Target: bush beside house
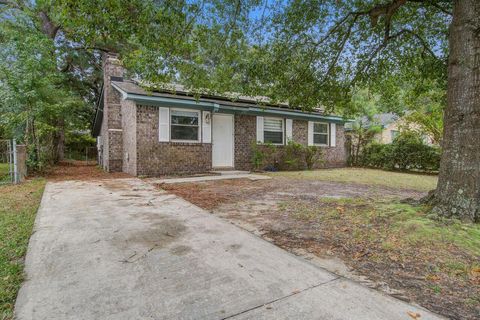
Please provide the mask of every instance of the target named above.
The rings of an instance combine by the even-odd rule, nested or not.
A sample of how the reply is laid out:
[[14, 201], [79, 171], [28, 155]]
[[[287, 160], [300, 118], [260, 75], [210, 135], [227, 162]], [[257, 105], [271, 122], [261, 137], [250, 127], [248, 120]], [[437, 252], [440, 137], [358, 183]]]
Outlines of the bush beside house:
[[262, 144], [258, 144], [254, 141], [252, 144], [252, 163], [254, 170], [279, 171], [292, 171], [309, 169], [308, 170], [320, 167], [325, 163], [323, 151], [321, 148], [314, 146], [307, 146], [290, 140], [285, 146], [277, 146], [270, 143]]
[[426, 145], [419, 135], [413, 132], [406, 131], [402, 133], [390, 144], [380, 144], [376, 142], [372, 142], [366, 146], [360, 158], [360, 165], [391, 170], [410, 170], [433, 171], [438, 171], [440, 163], [440, 159], [441, 151], [439, 147]]

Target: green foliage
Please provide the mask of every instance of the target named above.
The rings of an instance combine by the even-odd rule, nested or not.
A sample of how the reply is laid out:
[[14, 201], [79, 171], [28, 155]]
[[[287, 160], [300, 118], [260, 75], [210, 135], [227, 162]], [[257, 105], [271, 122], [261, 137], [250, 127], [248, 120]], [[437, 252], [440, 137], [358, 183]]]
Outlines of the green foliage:
[[251, 147], [252, 151], [252, 164], [255, 170], [265, 170], [270, 171], [285, 170], [289, 171], [296, 170], [312, 169], [324, 163], [323, 154], [322, 149], [315, 146], [305, 146], [299, 143], [290, 140], [285, 146], [277, 146], [270, 143], [262, 144], [257, 144], [257, 142], [253, 142]]
[[440, 144], [443, 134], [443, 124], [444, 110], [446, 103], [446, 91], [433, 84], [426, 84], [428, 91], [421, 94], [417, 95], [409, 105], [410, 113], [406, 115], [405, 119], [412, 129], [419, 133], [427, 136], [431, 138], [433, 143]]
[[3, 102], [0, 106], [0, 126], [4, 131], [3, 136], [10, 138], [16, 138], [19, 143], [27, 144], [28, 158], [27, 163], [31, 170], [40, 170], [57, 159], [57, 144], [60, 134], [73, 128], [86, 128], [89, 124], [84, 122], [90, 115], [86, 101], [73, 86], [72, 79], [68, 73], [62, 71], [60, 63], [63, 52], [52, 39], [37, 26], [37, 16], [32, 14], [31, 10], [35, 13], [35, 8], [22, 8], [10, 12], [10, 16], [0, 15], [0, 40], [2, 44], [0, 51], [0, 98]]
[[319, 148], [315, 146], [306, 146], [303, 151], [304, 155], [304, 157], [307, 169], [310, 170], [314, 169], [315, 165], [319, 164], [323, 165], [324, 161], [323, 155], [323, 151]]
[[388, 165], [390, 161], [386, 162], [385, 163], [386, 159], [390, 160], [391, 148], [391, 144], [383, 144], [376, 142], [370, 142], [363, 151], [360, 157], [358, 165], [361, 165], [378, 168], [383, 168]]
[[251, 144], [252, 156], [252, 161], [253, 169], [256, 171], [262, 169], [266, 154], [260, 149], [260, 145], [255, 141], [254, 140]]
[[84, 132], [74, 131], [66, 133], [66, 141], [65, 145], [66, 149], [66, 158], [70, 159], [81, 160], [85, 160], [86, 154], [89, 157], [97, 156], [93, 153], [95, 153], [96, 140], [91, 136], [89, 132]]
[[352, 113], [357, 116], [357, 120], [350, 124], [351, 126], [348, 137], [348, 153], [349, 151], [348, 164], [354, 166], [359, 164], [361, 154], [367, 145], [372, 142], [376, 134], [381, 132], [382, 128], [375, 116], [381, 112], [380, 97], [367, 89], [357, 88], [352, 97]]
[[301, 144], [290, 140], [287, 144], [284, 149], [283, 156], [283, 165], [286, 170], [298, 170], [304, 167], [303, 162], [303, 158], [304, 146]]
[[0, 191], [2, 195], [0, 198], [0, 279], [0, 315], [0, 319], [13, 319], [13, 309], [19, 288], [24, 279], [23, 269], [24, 265], [23, 261], [26, 253], [28, 244], [32, 231], [36, 212], [39, 205], [45, 184], [45, 180], [41, 179], [34, 179], [21, 184], [15, 185], [0, 186]]
[[415, 132], [407, 131], [402, 133], [390, 144], [386, 144], [372, 143], [367, 146], [361, 156], [361, 164], [365, 166], [389, 169], [406, 170], [438, 171], [440, 163], [440, 149], [437, 147], [426, 145], [421, 138]]

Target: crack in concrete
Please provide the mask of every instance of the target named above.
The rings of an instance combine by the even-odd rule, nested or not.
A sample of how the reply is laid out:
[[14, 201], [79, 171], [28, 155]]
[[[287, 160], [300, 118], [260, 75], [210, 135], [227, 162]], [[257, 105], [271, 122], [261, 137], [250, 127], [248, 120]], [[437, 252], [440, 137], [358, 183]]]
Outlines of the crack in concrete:
[[301, 290], [296, 290], [289, 294], [273, 300], [267, 302], [253, 307], [236, 313], [232, 315], [227, 316], [220, 319], [221, 320], [231, 319], [235, 317], [240, 315], [268, 305], [279, 301], [284, 300], [295, 295], [299, 294], [312, 289], [328, 284], [342, 278], [343, 277], [339, 276], [338, 277], [306, 288]]

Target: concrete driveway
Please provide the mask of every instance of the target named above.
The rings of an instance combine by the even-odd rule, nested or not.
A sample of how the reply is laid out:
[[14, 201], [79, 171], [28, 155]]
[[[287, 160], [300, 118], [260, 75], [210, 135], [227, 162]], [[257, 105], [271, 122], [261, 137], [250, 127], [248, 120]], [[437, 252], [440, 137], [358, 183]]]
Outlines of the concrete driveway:
[[210, 214], [177, 197], [155, 189], [141, 180], [132, 178], [100, 181], [77, 181], [49, 183], [46, 188], [36, 222], [35, 232], [31, 239], [26, 260], [27, 280], [22, 287], [17, 300], [16, 313], [18, 319], [287, 319], [412, 319], [408, 312], [420, 314], [422, 320], [440, 318], [422, 309], [405, 303], [330, 273]]

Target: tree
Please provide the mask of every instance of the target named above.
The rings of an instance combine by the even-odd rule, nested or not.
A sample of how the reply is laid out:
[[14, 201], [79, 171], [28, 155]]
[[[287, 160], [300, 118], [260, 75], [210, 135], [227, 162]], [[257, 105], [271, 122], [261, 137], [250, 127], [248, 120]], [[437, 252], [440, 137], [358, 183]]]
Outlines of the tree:
[[[0, 68], [1, 94], [5, 97], [1, 106], [3, 125], [10, 133], [21, 141], [29, 144], [33, 161], [30, 163], [44, 164], [62, 160], [64, 156], [65, 140], [69, 130], [84, 130], [90, 127], [94, 112], [94, 106], [101, 92], [102, 80], [102, 54], [109, 51], [134, 53], [138, 42], [154, 43], [160, 33], [165, 40], [165, 27], [177, 24], [177, 18], [183, 14], [174, 10], [175, 5], [181, 6], [181, 2], [159, 5], [152, 11], [155, 1], [72, 1], [64, 0], [60, 1], [42, 0], [35, 1], [11, 0], [0, 0], [0, 41], [3, 47]], [[164, 7], [170, 7], [171, 14], [163, 13]], [[40, 126], [46, 130], [32, 130]], [[97, 10], [100, 5], [105, 10]], [[168, 43], [172, 47], [181, 47]]]
[[356, 90], [352, 96], [352, 113], [357, 116], [358, 120], [351, 124], [350, 139], [350, 156], [349, 163], [355, 166], [360, 165], [361, 155], [369, 143], [373, 141], [375, 135], [381, 132], [382, 128], [375, 115], [380, 112], [379, 101], [380, 99], [378, 95], [373, 95], [366, 89], [362, 89], [360, 90]]
[[44, 1], [29, 2], [19, 1], [0, 1], [0, 41], [2, 45], [0, 52], [0, 94], [3, 98], [0, 108], [2, 115], [2, 125], [10, 138], [14, 137], [29, 146], [29, 165], [37, 170], [52, 162], [64, 159], [65, 130], [88, 128], [94, 109], [88, 103], [94, 100], [96, 85], [91, 80], [97, 81], [99, 70], [91, 67], [89, 61], [85, 63], [86, 53], [65, 51], [65, 38], [58, 37], [60, 28], [51, 21], [49, 7]]
[[[239, 53], [237, 67], [233, 70], [224, 67], [221, 59], [216, 59], [216, 67], [227, 71], [230, 79], [237, 79], [242, 91], [251, 94], [262, 94], [307, 109], [323, 106], [327, 111], [350, 112], [352, 91], [359, 85], [380, 93], [387, 102], [399, 90], [399, 86], [392, 83], [392, 79], [401, 79], [403, 83], [410, 81], [415, 84], [419, 96], [431, 87], [422, 85], [425, 80], [436, 82], [441, 89], [448, 86], [446, 108], [444, 113], [441, 169], [437, 188], [430, 198], [433, 211], [441, 215], [473, 221], [480, 221], [480, 111], [480, 2], [473, 0], [367, 0], [298, 1], [294, 0], [286, 3], [277, 3], [267, 9], [270, 17], [262, 27], [252, 29], [239, 25], [247, 39], [254, 39], [247, 48], [235, 47]], [[216, 81], [207, 77], [199, 81], [197, 86]], [[223, 60], [229, 63], [231, 58]]]
[[0, 94], [1, 100], [0, 109], [1, 117], [0, 124], [6, 132], [9, 138], [15, 137], [28, 146], [30, 165], [36, 169], [40, 169], [54, 159], [57, 152], [53, 147], [55, 138], [58, 132], [56, 127], [59, 118], [70, 124], [74, 124], [85, 107], [84, 101], [74, 92], [65, 86], [66, 78], [62, 73], [58, 72], [56, 61], [51, 54], [53, 47], [51, 42], [45, 35], [34, 30], [24, 16], [17, 16], [15, 24], [3, 24], [0, 30], [0, 36], [2, 40], [2, 46], [0, 50]]
[[398, 88], [389, 81], [393, 76], [414, 82], [426, 79], [448, 84], [447, 103], [444, 115], [443, 150], [438, 186], [429, 199], [434, 211], [441, 215], [473, 221], [480, 221], [480, 116], [480, 32], [480, 2], [473, 0], [458, 0], [454, 1], [428, 0], [313, 1], [292, 1], [274, 11], [266, 43], [255, 47], [255, 68], [250, 68], [249, 78], [254, 85], [261, 83], [267, 94], [309, 109], [322, 104], [329, 110], [349, 110], [352, 90], [359, 84], [381, 93], [386, 98], [393, 95]]
[[437, 188], [432, 195], [431, 202], [434, 206], [434, 211], [443, 215], [460, 217], [480, 222], [480, 95], [480, 32], [480, 2], [475, 0], [458, 0], [454, 2], [453, 19], [450, 31], [449, 43], [450, 51], [448, 67], [448, 79], [447, 106], [444, 117], [443, 152], [441, 160], [439, 179]]
[[[151, 83], [170, 81], [180, 82], [192, 88], [222, 92], [238, 91], [250, 95], [268, 95], [275, 101], [285, 101], [308, 110], [321, 106], [328, 112], [352, 114], [352, 95], [358, 86], [380, 94], [386, 106], [398, 97], [399, 83], [411, 83], [416, 90], [407, 92], [420, 96], [429, 88], [421, 81], [432, 81], [442, 90], [448, 86], [446, 108], [444, 113], [443, 152], [438, 186], [431, 198], [434, 212], [476, 221], [480, 221], [480, 142], [479, 135], [480, 125], [479, 54], [480, 2], [475, 0], [356, 0], [226, 1], [180, 1], [74, 0], [24, 2], [20, 1], [0, 0], [0, 5], [25, 12], [31, 19], [33, 25], [53, 41], [55, 48], [53, 53], [72, 79], [83, 79], [72, 64], [87, 58], [86, 66], [94, 68], [102, 51], [117, 51], [131, 72]], [[87, 74], [91, 68], [79, 68]], [[78, 57], [74, 51], [83, 52]]]

